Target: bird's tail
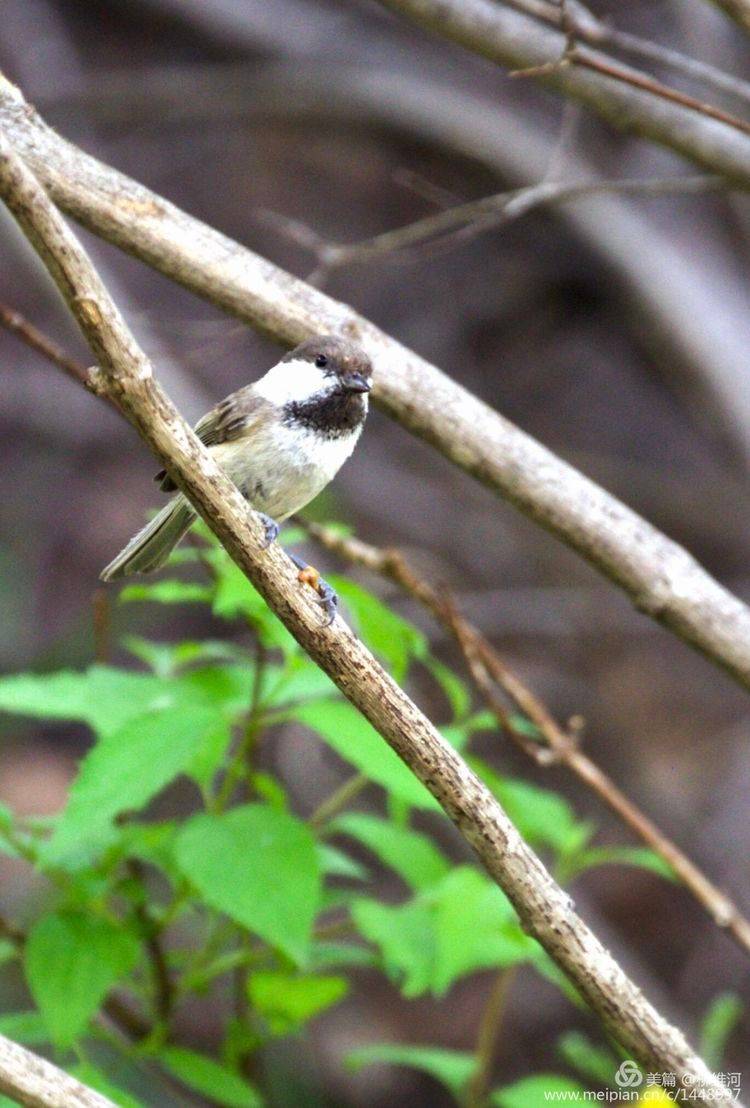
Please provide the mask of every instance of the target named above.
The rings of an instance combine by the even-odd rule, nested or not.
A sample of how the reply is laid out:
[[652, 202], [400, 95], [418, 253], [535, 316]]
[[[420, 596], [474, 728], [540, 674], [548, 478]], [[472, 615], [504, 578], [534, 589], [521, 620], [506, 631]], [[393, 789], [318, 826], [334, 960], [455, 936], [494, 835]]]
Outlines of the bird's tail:
[[178, 494], [140, 531], [135, 535], [113, 561], [107, 565], [100, 575], [101, 580], [108, 581], [137, 573], [148, 573], [161, 567], [166, 561], [173, 548], [180, 540], [196, 518], [196, 513], [183, 496]]

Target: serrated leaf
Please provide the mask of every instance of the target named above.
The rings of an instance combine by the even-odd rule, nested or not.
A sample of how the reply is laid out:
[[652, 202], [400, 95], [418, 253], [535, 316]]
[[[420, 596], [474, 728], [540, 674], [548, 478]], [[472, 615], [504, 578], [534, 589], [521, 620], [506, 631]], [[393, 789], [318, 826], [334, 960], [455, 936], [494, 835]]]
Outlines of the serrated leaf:
[[573, 1103], [584, 1100], [585, 1087], [564, 1075], [549, 1073], [528, 1077], [493, 1091], [490, 1098], [491, 1104], [500, 1108], [548, 1108], [550, 1102], [566, 1100]]
[[179, 710], [155, 711], [128, 721], [120, 730], [99, 740], [82, 761], [65, 809], [52, 838], [42, 853], [46, 863], [57, 863], [83, 840], [96, 843], [98, 836], [107, 831], [113, 818], [121, 812], [140, 809], [180, 773], [184, 770], [204, 743], [218, 731], [226, 731], [227, 724], [217, 713], [208, 709], [197, 709], [189, 713]]
[[349, 987], [346, 978], [335, 976], [300, 975], [294, 976], [279, 972], [257, 972], [248, 975], [248, 996], [253, 1007], [265, 1020], [272, 1034], [283, 1035], [295, 1030], [345, 997]]
[[348, 702], [341, 700], [327, 700], [297, 705], [289, 711], [290, 717], [305, 725], [318, 734], [344, 759], [372, 780], [410, 805], [430, 810], [440, 809], [438, 804], [368, 722]]
[[139, 958], [139, 944], [131, 934], [101, 918], [80, 912], [64, 911], [43, 916], [31, 930], [24, 948], [24, 965], [27, 982], [55, 1044], [60, 1047], [69, 1047], [85, 1028], [90, 1018], [95, 1014], [109, 989], [133, 968]]
[[425, 636], [413, 626], [390, 610], [381, 600], [349, 579], [337, 575], [332, 577], [330, 582], [348, 608], [357, 631], [370, 650], [390, 669], [396, 681], [403, 682], [411, 659], [427, 657], [427, 644]]
[[335, 820], [331, 826], [332, 831], [352, 836], [378, 856], [382, 862], [394, 870], [415, 890], [424, 889], [434, 885], [447, 875], [450, 869], [450, 864], [428, 837], [421, 833], [363, 813], [346, 813]]
[[205, 1056], [189, 1049], [174, 1047], [165, 1047], [160, 1050], [158, 1057], [168, 1070], [186, 1086], [207, 1097], [213, 1102], [224, 1105], [228, 1108], [262, 1108], [263, 1102], [258, 1090], [236, 1072]]
[[461, 1095], [474, 1071], [477, 1062], [473, 1054], [429, 1046], [415, 1046], [396, 1044], [374, 1044], [352, 1051], [347, 1057], [347, 1066], [355, 1071], [372, 1064], [387, 1064], [409, 1067], [428, 1074], [445, 1086], [458, 1102]]
[[320, 870], [315, 841], [307, 826], [292, 815], [261, 804], [248, 804], [221, 815], [200, 814], [187, 821], [177, 839], [174, 851], [181, 870], [197, 887], [208, 903], [283, 951], [297, 963], [304, 962], [308, 952], [312, 925], [320, 900], [321, 887]]

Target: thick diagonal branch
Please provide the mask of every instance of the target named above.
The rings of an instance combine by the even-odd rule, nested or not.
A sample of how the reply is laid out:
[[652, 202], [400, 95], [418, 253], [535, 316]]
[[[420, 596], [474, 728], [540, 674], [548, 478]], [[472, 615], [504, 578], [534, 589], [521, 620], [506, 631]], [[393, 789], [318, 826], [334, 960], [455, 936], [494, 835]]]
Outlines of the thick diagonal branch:
[[23, 1047], [0, 1035], [0, 1091], [27, 1108], [115, 1108], [114, 1102], [78, 1081], [51, 1063]]
[[[0, 123], [57, 204], [87, 227], [194, 291], [281, 341], [293, 344], [314, 333], [340, 331], [366, 347], [376, 365], [376, 400], [389, 414], [573, 548], [632, 597], [634, 604], [727, 670], [740, 683], [750, 688], [750, 609], [715, 581], [689, 554], [617, 500], [427, 362], [350, 309], [290, 275], [131, 180], [78, 150], [45, 125], [12, 85], [0, 78]], [[747, 158], [747, 179], [750, 184], [750, 139], [737, 135]]]
[[[638, 836], [666, 862], [718, 926], [727, 930], [746, 953], [750, 952], [750, 923], [730, 897], [713, 883], [653, 822], [580, 747], [578, 743], [560, 726], [546, 707], [532, 691], [506, 664], [491, 644], [477, 628], [461, 615], [442, 591], [417, 575], [401, 552], [392, 548], [379, 548], [353, 537], [344, 537], [332, 528], [306, 522], [307, 532], [325, 547], [352, 562], [384, 576], [420, 602], [455, 638], [465, 658], [475, 683], [503, 728], [524, 752], [540, 765], [563, 765], [594, 793]], [[538, 729], [540, 741], [533, 740], [515, 722], [498, 695], [498, 687]]]
[[323, 627], [318, 609], [301, 590], [290, 561], [277, 546], [262, 550], [263, 528], [154, 379], [152, 367], [132, 336], [81, 246], [52, 204], [33, 174], [4, 140], [0, 141], [0, 194], [49, 270], [99, 360], [101, 389], [111, 394], [147, 444], [161, 457], [169, 472], [241, 568], [298, 641], [432, 793], [514, 905], [526, 930], [536, 937], [602, 1019], [606, 1027], [646, 1068], [676, 1073], [678, 1081], [697, 1087], [704, 1098], [727, 1098], [727, 1092], [678, 1032], [662, 1018], [576, 913], [571, 902], [524, 841], [492, 795], [449, 744], [341, 621]]

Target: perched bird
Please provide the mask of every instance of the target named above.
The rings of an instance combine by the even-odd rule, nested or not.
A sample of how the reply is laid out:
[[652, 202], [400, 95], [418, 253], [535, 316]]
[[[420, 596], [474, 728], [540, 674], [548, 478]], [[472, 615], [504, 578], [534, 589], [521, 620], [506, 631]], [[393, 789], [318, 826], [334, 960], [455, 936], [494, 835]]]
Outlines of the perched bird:
[[[268, 544], [278, 536], [279, 523], [306, 505], [329, 483], [353, 451], [367, 416], [372, 369], [368, 356], [355, 345], [333, 336], [320, 336], [300, 344], [257, 381], [234, 392], [203, 417], [195, 427], [196, 434], [263, 520]], [[195, 520], [197, 514], [183, 494], [179, 493], [136, 535], [99, 576], [105, 581], [158, 569]], [[331, 619], [336, 611], [336, 596], [311, 568], [295, 557], [302, 579], [316, 588]], [[155, 477], [163, 491], [174, 491], [176, 486], [164, 470]]]

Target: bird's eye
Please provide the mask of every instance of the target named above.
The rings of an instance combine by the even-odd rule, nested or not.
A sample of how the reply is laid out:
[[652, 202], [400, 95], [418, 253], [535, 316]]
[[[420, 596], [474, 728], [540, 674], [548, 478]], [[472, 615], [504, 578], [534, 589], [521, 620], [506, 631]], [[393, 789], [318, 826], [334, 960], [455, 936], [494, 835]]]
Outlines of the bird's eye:
[[323, 354], [316, 355], [314, 365], [319, 368], [323, 368], [327, 366], [328, 362], [328, 358]]

